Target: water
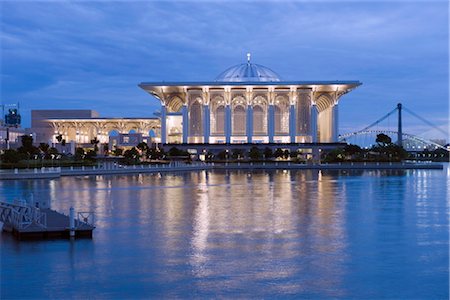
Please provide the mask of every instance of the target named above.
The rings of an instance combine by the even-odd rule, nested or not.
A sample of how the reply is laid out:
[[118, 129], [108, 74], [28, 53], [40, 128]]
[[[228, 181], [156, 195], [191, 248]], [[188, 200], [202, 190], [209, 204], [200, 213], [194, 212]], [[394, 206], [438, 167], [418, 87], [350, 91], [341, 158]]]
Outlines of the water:
[[334, 171], [214, 172], [120, 176], [64, 177], [56, 180], [0, 181], [0, 196], [10, 201], [17, 197], [27, 198], [32, 193], [35, 200], [47, 199], [53, 209], [68, 213], [69, 207], [96, 212], [96, 227], [93, 240], [16, 242], [8, 233], [1, 236], [1, 298], [116, 298], [182, 298], [229, 297], [362, 298], [404, 298], [443, 299], [449, 296], [449, 260], [448, 193], [450, 170], [446, 164], [445, 170], [376, 171]]

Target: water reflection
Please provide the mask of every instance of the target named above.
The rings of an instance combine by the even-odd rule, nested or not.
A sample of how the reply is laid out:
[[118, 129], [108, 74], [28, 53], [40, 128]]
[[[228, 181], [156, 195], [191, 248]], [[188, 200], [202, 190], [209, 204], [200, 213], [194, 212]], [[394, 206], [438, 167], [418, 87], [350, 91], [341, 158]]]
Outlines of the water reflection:
[[[141, 297], [212, 297], [285, 295], [308, 297], [346, 298], [364, 295], [374, 298], [388, 295], [393, 285], [415, 284], [419, 277], [432, 287], [446, 286], [445, 279], [449, 272], [441, 268], [448, 260], [444, 247], [448, 245], [448, 202], [439, 188], [448, 182], [431, 171], [319, 171], [315, 170], [281, 171], [270, 172], [221, 171], [121, 176], [66, 177], [58, 180], [14, 181], [0, 182], [0, 193], [8, 200], [33, 193], [35, 199], [46, 199], [54, 210], [65, 212], [72, 206], [79, 210], [92, 210], [96, 213], [97, 225], [93, 240], [71, 242], [63, 241], [39, 242], [26, 244], [18, 243], [7, 237], [2, 237], [3, 257], [7, 255], [10, 262], [1, 268], [8, 287], [2, 296], [30, 296], [13, 290], [28, 274], [25, 268], [11, 269], [19, 261], [25, 266], [33, 261], [35, 270], [41, 276], [32, 287], [37, 297], [88, 297], [92, 292], [100, 298]], [[369, 289], [374, 281], [381, 288]], [[421, 295], [416, 291], [402, 296]], [[424, 270], [433, 270], [434, 277]], [[441, 291], [437, 296], [446, 296]]]

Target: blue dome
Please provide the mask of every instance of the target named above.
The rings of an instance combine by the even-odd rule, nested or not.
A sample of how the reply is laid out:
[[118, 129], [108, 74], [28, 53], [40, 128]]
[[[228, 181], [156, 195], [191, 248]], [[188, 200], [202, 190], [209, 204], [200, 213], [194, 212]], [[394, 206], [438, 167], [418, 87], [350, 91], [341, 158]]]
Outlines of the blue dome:
[[276, 82], [280, 81], [280, 76], [270, 69], [264, 66], [256, 64], [250, 63], [249, 61], [246, 63], [240, 64], [229, 68], [216, 77], [215, 81], [222, 82], [271, 82], [275, 81]]

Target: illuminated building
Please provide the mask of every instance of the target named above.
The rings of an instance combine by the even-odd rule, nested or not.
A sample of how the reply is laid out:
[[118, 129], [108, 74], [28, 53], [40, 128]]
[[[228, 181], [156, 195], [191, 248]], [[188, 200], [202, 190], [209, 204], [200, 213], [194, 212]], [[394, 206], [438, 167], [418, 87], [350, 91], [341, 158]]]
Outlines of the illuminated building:
[[329, 143], [338, 141], [338, 104], [341, 97], [360, 85], [360, 81], [284, 81], [273, 71], [266, 67], [250, 62], [250, 54], [246, 63], [231, 67], [220, 74], [214, 81], [204, 82], [146, 82], [139, 84], [140, 87], [161, 101], [161, 142], [165, 144], [182, 143], [186, 144], [249, 143]]

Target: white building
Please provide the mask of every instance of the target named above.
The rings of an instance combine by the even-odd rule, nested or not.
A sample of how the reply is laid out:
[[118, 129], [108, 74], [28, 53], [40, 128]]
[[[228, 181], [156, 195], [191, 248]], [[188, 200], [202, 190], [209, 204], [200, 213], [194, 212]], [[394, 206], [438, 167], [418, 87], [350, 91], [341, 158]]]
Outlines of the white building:
[[247, 62], [231, 67], [219, 75], [215, 81], [205, 82], [145, 82], [138, 85], [143, 89], [161, 101], [161, 143], [166, 144], [178, 143], [193, 144], [203, 143], [207, 144], [224, 143], [326, 143], [338, 141], [338, 104], [341, 97], [360, 85], [360, 81], [284, 81], [273, 71], [266, 67], [251, 63], [249, 55]]

